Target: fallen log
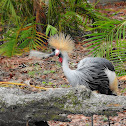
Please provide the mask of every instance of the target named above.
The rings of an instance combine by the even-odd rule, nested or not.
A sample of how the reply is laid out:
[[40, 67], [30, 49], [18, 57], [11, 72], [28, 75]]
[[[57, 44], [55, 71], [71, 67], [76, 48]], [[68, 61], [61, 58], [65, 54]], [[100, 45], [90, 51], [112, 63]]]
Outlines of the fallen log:
[[113, 116], [117, 114], [117, 112], [120, 112], [126, 110], [126, 97], [124, 96], [114, 96], [99, 94], [97, 94], [88, 89], [83, 86], [78, 86], [80, 87], [67, 88], [63, 88], [51, 89], [37, 93], [32, 93], [28, 94], [24, 93], [21, 89], [14, 89], [10, 88], [0, 87], [0, 126], [4, 125], [5, 126], [22, 126], [26, 126], [26, 123], [30, 124], [28, 126], [35, 124], [35, 122], [53, 120], [66, 121], [70, 121], [67, 117], [67, 115], [72, 114], [82, 114], [86, 116], [91, 116], [95, 114], [98, 115], [102, 115]]

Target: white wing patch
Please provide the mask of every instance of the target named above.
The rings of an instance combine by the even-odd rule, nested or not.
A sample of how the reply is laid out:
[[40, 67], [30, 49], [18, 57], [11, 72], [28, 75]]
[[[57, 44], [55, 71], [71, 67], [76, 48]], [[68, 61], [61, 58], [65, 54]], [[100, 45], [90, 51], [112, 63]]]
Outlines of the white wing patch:
[[114, 80], [115, 80], [116, 76], [115, 72], [108, 69], [105, 69], [105, 73], [106, 73], [109, 79], [109, 85], [113, 84]]

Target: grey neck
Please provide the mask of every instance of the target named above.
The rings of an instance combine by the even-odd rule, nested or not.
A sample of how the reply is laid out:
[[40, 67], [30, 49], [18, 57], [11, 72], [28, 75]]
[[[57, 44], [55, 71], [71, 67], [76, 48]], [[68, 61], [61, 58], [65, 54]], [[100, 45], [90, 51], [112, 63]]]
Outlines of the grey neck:
[[69, 57], [67, 53], [68, 52], [62, 52], [63, 60], [62, 64], [63, 70], [65, 73], [67, 70], [71, 70], [69, 67], [69, 62], [68, 64]]
[[72, 86], [75, 86], [74, 81], [74, 79], [73, 79], [75, 76], [75, 70], [71, 70], [69, 67], [69, 62], [68, 64], [69, 57], [67, 53], [68, 52], [62, 52], [63, 59], [62, 66], [64, 73], [69, 82]]

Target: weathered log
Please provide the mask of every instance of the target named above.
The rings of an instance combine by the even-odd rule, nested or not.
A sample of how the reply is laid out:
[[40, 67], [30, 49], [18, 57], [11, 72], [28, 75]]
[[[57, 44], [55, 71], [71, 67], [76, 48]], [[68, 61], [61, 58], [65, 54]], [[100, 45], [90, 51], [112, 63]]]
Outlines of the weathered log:
[[19, 89], [15, 89], [9, 88], [0, 87], [0, 126], [4, 125], [5, 126], [21, 126], [25, 126], [27, 122], [29, 122], [29, 126], [34, 124], [35, 122], [53, 120], [66, 121], [70, 121], [67, 117], [68, 114], [82, 114], [86, 116], [90, 116], [94, 114], [103, 115], [110, 115], [112, 116], [117, 114], [117, 112], [121, 111], [126, 110], [126, 97], [124, 96], [113, 96], [107, 95], [97, 94], [91, 91], [83, 86], [78, 86], [80, 87], [51, 89], [47, 91], [43, 91], [38, 93], [25, 94], [24, 92]]

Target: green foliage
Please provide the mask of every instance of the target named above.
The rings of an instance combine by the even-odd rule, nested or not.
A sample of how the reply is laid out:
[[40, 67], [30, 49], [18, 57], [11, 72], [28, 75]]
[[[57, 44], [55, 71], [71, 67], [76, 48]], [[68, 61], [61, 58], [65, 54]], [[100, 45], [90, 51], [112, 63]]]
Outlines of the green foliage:
[[32, 49], [42, 48], [44, 46], [43, 43], [47, 44], [43, 41], [47, 39], [47, 37], [43, 34], [38, 32], [37, 33], [35, 29], [35, 25], [34, 23], [30, 23], [30, 24], [18, 26], [14, 28], [12, 28], [5, 33], [4, 35], [6, 39], [4, 39], [5, 43], [0, 46], [0, 54], [5, 55], [10, 57], [17, 54], [21, 54], [25, 51], [28, 51]]
[[[56, 28], [60, 33], [61, 31], [66, 33], [73, 34], [77, 35], [78, 31], [84, 31], [86, 27], [87, 23], [94, 21], [101, 19], [101, 14], [96, 11], [95, 12], [95, 8], [89, 4], [88, 4], [86, 0], [85, 1], [81, 0], [75, 0], [65, 1], [67, 0], [62, 1], [58, 0], [49, 0], [48, 13], [48, 22], [49, 26], [52, 26]], [[104, 18], [106, 18], [105, 16]]]
[[91, 49], [90, 53], [94, 56], [105, 57], [113, 62], [115, 66], [116, 70], [119, 76], [120, 75], [125, 75], [126, 73], [126, 39], [126, 21], [110, 20], [108, 21], [98, 21], [91, 25], [95, 26], [94, 28], [90, 28], [88, 29], [95, 32], [92, 33], [85, 36], [88, 37], [86, 36], [91, 37], [83, 41], [88, 41], [88, 43], [84, 45], [89, 45], [88, 49]]
[[42, 84], [46, 84], [48, 82], [42, 81]]
[[34, 77], [34, 76], [36, 73], [36, 71], [29, 71], [28, 74], [29, 75], [32, 77]]
[[121, 92], [121, 93], [125, 93], [126, 92], [126, 88], [124, 88]]
[[55, 73], [57, 71], [50, 70], [46, 70], [42, 73], [44, 74]]
[[10, 24], [12, 23], [16, 25], [20, 22], [22, 21], [27, 17], [32, 17], [33, 15], [32, 16], [33, 10], [33, 1], [29, 0], [23, 0], [22, 2], [18, 0], [17, 1], [13, 0], [1, 0], [0, 4], [1, 6], [2, 16], [2, 20], [3, 22], [6, 21], [6, 23]]
[[53, 83], [52, 82], [48, 82], [48, 85], [53, 85]]
[[69, 88], [71, 86], [67, 84], [64, 84], [60, 86], [63, 88]]
[[106, 122], [108, 121], [108, 118], [105, 116], [103, 116], [103, 121]]
[[57, 33], [57, 29], [54, 27], [50, 25], [47, 25], [46, 32], [46, 36], [48, 36], [49, 34], [49, 36], [53, 35]]
[[[40, 47], [41, 45], [43, 49], [45, 44], [46, 45], [47, 45], [46, 41], [47, 37], [42, 33], [36, 31], [37, 27], [39, 24], [39, 29], [42, 25], [43, 31], [45, 26], [46, 28], [46, 35], [50, 36], [56, 34], [59, 30], [61, 33], [61, 31], [66, 33], [76, 35], [81, 31], [83, 32], [86, 28], [88, 23], [92, 21], [98, 20], [101, 18], [98, 13], [98, 12], [94, 10], [94, 7], [88, 4], [86, 0], [85, 1], [81, 0], [72, 0], [68, 1], [64, 0], [65, 1], [55, 0], [49, 0], [49, 1], [48, 5], [44, 4], [43, 4], [39, 1], [34, 1], [26, 0], [22, 1], [16, 0], [18, 1], [10, 0], [2, 0], [0, 3], [2, 15], [1, 22], [2, 20], [2, 25], [6, 25], [5, 29], [4, 30], [4, 38], [5, 43], [0, 47], [1, 49], [0, 53], [8, 56], [12, 56], [18, 53], [23, 50], [27, 48], [27, 52], [29, 49], [36, 48], [42, 48]], [[46, 10], [48, 7], [47, 15], [46, 24], [41, 24], [40, 21], [41, 19], [39, 15], [43, 15]], [[36, 17], [34, 17], [33, 13], [35, 13]], [[43, 16], [42, 19], [46, 18]], [[42, 10], [45, 9], [45, 11]]]
[[44, 25], [35, 21], [40, 19], [38, 18], [33, 15], [36, 10], [35, 11], [37, 4], [36, 6], [36, 1], [26, 0], [22, 1], [18, 0], [17, 1], [13, 0], [2, 0], [0, 3], [1, 11], [0, 9], [1, 19], [1, 23], [4, 27], [3, 28], [3, 33], [4, 39], [0, 41], [4, 41], [4, 44], [0, 46], [0, 54], [8, 56], [12, 56], [16, 54], [23, 53], [24, 51], [28, 51], [31, 49], [44, 48], [44, 45], [47, 45], [46, 41], [47, 37], [43, 34], [37, 31], [37, 26], [39, 26], [40, 27]]
[[24, 26], [23, 28], [18, 26], [19, 27], [13, 28], [12, 28], [5, 33], [7, 34], [4, 34], [6, 42], [0, 46], [0, 54], [3, 54], [7, 56], [12, 56], [20, 52], [19, 51], [19, 50], [22, 51], [20, 50], [29, 46], [30, 49], [34, 47], [35, 49], [35, 46], [33, 42], [35, 34], [34, 27], [33, 29], [32, 25], [29, 24], [29, 26]]

